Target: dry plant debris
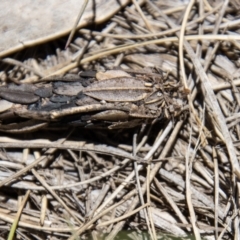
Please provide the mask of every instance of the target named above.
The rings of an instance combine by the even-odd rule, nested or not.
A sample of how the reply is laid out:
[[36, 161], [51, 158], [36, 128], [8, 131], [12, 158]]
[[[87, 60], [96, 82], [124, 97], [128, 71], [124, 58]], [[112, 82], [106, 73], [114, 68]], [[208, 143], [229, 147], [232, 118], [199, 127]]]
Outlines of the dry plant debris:
[[[31, 46], [36, 46], [36, 44], [40, 44], [63, 36], [69, 33], [82, 6], [77, 0], [59, 1], [52, 0], [43, 2], [39, 0], [34, 1], [26, 0], [19, 1], [13, 4], [8, 1], [4, 0], [0, 2], [0, 19], [2, 26], [0, 31], [3, 38], [0, 39], [0, 57], [6, 56]], [[83, 0], [88, 2], [81, 20], [77, 26], [80, 27], [95, 23], [99, 24], [107, 20], [124, 6], [129, 3], [129, 0]]]
[[[66, 36], [41, 45], [36, 45], [1, 59], [0, 88], [0, 149], [0, 218], [1, 238], [46, 239], [169, 239], [177, 237], [187, 239], [240, 239], [239, 217], [240, 191], [239, 143], [240, 139], [239, 116], [240, 97], [239, 92], [239, 16], [240, 4], [236, 1], [191, 1], [187, 3], [180, 1], [132, 1], [120, 11], [99, 25], [93, 24], [75, 32], [72, 43], [65, 50]], [[82, 126], [68, 124], [72, 120], [72, 110], [77, 108], [82, 110], [73, 116], [81, 117]], [[87, 108], [92, 110], [85, 114]], [[53, 103], [53, 108], [48, 107]]]

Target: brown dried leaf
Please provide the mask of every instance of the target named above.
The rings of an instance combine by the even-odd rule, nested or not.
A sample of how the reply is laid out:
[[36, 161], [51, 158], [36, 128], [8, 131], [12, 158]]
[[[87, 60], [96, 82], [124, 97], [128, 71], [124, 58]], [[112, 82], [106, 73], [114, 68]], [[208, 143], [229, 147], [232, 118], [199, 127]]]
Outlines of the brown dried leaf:
[[147, 95], [147, 93], [152, 91], [152, 88], [148, 87], [146, 87], [144, 81], [133, 78], [127, 77], [123, 77], [121, 78], [116, 78], [105, 80], [100, 81], [92, 84], [83, 91], [85, 94], [94, 98], [111, 102], [133, 102], [138, 101], [144, 99]]
[[52, 87], [50, 86], [48, 87], [41, 87], [35, 90], [34, 94], [35, 92], [35, 96], [36, 95], [42, 98], [47, 98], [51, 97], [53, 93], [52, 92]]
[[129, 116], [129, 114], [123, 111], [117, 110], [106, 110], [108, 111], [103, 111], [99, 113], [95, 114], [90, 117], [91, 120], [99, 120], [110, 121], [114, 121], [127, 120]]
[[4, 87], [0, 87], [0, 97], [2, 97], [4, 99], [14, 103], [25, 104], [30, 104], [35, 102], [39, 100], [39, 97], [34, 94], [35, 93], [30, 92], [26, 92], [22, 90], [18, 89], [12, 89]]
[[59, 86], [54, 89], [54, 93], [61, 95], [71, 96], [75, 96], [76, 95], [81, 91], [84, 89], [84, 88], [81, 83], [77, 82], [76, 82], [72, 84], [67, 83], [61, 86]]
[[18, 133], [20, 134], [23, 133], [35, 131], [47, 126], [48, 124], [48, 122], [45, 122], [37, 120], [32, 119], [30, 120], [18, 123], [13, 123], [5, 125], [0, 125], [0, 132]]

